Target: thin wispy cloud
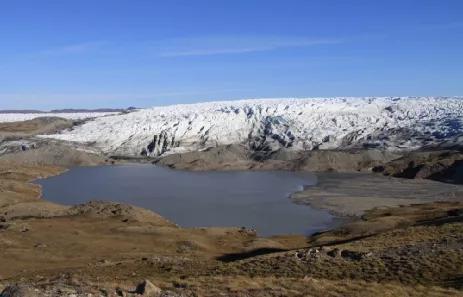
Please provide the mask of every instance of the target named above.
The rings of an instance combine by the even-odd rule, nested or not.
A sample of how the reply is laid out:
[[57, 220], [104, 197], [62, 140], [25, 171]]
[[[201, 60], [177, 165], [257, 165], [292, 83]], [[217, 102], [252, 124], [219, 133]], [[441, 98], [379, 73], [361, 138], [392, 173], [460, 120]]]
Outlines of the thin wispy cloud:
[[39, 52], [40, 55], [53, 56], [61, 56], [81, 54], [87, 53], [91, 54], [103, 52], [108, 52], [125, 53], [129, 52], [150, 53], [160, 57], [177, 57], [239, 54], [277, 50], [287, 48], [296, 48], [343, 43], [346, 40], [339, 38], [319, 38], [297, 37], [261, 36], [208, 36], [206, 37], [200, 37], [178, 38], [155, 41], [136, 42], [129, 45], [123, 45], [113, 42], [97, 41], [76, 43], [50, 48]]
[[101, 41], [94, 41], [90, 42], [86, 42], [70, 44], [56, 47], [44, 50], [39, 54], [55, 56], [56, 55], [79, 54], [84, 53], [95, 52], [103, 49], [104, 46], [107, 45], [107, 42]]
[[216, 36], [210, 36], [208, 37], [182, 38], [166, 40], [159, 43], [155, 48], [159, 51], [159, 55], [163, 57], [201, 56], [232, 54], [239, 54], [255, 52], [268, 51], [276, 50], [285, 48], [306, 47], [330, 44], [338, 44], [345, 41], [339, 38], [318, 38], [296, 37], [260, 36], [228, 36], [224, 37]]

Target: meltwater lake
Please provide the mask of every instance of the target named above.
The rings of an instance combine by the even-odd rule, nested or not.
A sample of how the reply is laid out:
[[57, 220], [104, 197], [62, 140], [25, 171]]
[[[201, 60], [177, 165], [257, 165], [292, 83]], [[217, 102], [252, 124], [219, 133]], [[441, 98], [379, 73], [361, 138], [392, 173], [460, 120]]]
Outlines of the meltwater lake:
[[76, 167], [61, 175], [35, 181], [42, 186], [44, 199], [61, 204], [70, 205], [84, 203], [90, 200], [105, 200], [126, 203], [152, 210], [157, 213], [183, 227], [235, 226], [255, 229], [260, 236], [268, 236], [282, 234], [303, 234], [307, 235], [330, 228], [337, 220], [326, 211], [312, 208], [308, 206], [295, 204], [288, 198], [291, 193], [316, 183], [316, 176], [310, 173], [278, 171], [257, 171], [197, 172], [176, 170], [145, 164], [133, 164], [91, 167]]

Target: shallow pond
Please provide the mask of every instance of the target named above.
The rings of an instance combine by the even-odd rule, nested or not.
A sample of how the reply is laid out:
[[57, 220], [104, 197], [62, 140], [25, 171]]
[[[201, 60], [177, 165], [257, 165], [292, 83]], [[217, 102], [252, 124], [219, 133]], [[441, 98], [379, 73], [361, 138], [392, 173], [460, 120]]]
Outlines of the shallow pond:
[[83, 203], [92, 200], [106, 200], [126, 203], [149, 209], [184, 227], [231, 226], [243, 226], [256, 229], [259, 235], [266, 236], [281, 234], [308, 234], [328, 228], [334, 224], [334, 218], [324, 210], [314, 209], [308, 206], [293, 204], [289, 198], [291, 193], [316, 183], [315, 175], [308, 173], [273, 171], [196, 172], [175, 170], [149, 165], [119, 165], [115, 166], [81, 167], [74, 168], [61, 175], [37, 181], [43, 188], [43, 195], [47, 200], [68, 205]]

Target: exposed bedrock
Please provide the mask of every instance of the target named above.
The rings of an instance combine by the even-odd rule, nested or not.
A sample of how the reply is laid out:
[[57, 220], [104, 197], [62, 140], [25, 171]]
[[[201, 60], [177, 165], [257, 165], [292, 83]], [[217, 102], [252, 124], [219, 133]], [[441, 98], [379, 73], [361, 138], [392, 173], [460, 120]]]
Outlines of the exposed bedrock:
[[231, 145], [207, 149], [202, 151], [191, 152], [180, 154], [173, 154], [157, 159], [153, 163], [179, 169], [198, 170], [286, 170], [351, 172], [356, 171], [371, 171], [394, 177], [416, 179], [429, 179], [448, 183], [463, 184], [463, 152], [454, 150], [417, 151], [402, 153], [373, 149], [329, 150], [296, 151], [288, 150], [281, 150], [269, 152], [260, 152], [250, 151], [246, 146]]
[[415, 178], [430, 179], [445, 182], [463, 184], [463, 151], [447, 150], [441, 151], [430, 151], [423, 152], [419, 151], [409, 153], [400, 158], [374, 168], [373, 171], [396, 177], [409, 178]]
[[369, 170], [375, 166], [386, 163], [401, 156], [394, 153], [372, 149], [370, 150], [353, 150], [347, 151], [325, 150], [303, 151], [295, 151], [281, 150], [273, 152], [255, 152], [248, 150], [245, 146], [233, 145], [217, 147], [201, 151], [178, 154], [172, 154], [156, 160], [155, 163], [161, 165], [179, 169], [202, 170], [228, 170], [261, 169], [268, 170], [272, 169], [285, 170], [328, 171], [360, 171]]

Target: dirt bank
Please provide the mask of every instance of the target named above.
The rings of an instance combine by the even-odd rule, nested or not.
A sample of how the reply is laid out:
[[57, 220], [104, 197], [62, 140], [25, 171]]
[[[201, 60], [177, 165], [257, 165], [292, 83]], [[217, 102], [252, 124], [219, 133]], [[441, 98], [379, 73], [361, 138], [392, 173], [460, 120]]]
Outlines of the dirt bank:
[[313, 207], [327, 209], [336, 214], [344, 216], [360, 216], [367, 210], [379, 207], [390, 207], [438, 201], [462, 201], [463, 197], [463, 185], [458, 185], [444, 184], [436, 181], [421, 179], [407, 179], [390, 177], [368, 173], [328, 173], [317, 173], [317, 184], [292, 195], [292, 199], [298, 203], [309, 204]]

